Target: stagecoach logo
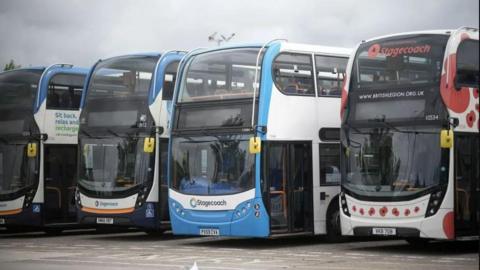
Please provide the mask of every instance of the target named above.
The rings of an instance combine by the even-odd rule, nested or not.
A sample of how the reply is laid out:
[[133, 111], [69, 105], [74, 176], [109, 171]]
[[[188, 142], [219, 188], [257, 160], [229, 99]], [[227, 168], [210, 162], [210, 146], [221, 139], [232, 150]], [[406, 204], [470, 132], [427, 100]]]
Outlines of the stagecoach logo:
[[202, 206], [206, 208], [210, 207], [211, 206], [226, 206], [227, 204], [228, 203], [224, 200], [203, 200], [192, 198], [190, 201], [190, 205], [192, 208], [196, 208], [198, 206]]
[[368, 52], [368, 56], [369, 58], [373, 58], [377, 57], [378, 54], [386, 56], [395, 57], [406, 54], [427, 54], [430, 52], [431, 46], [429, 45], [419, 45], [415, 44], [399, 47], [382, 47], [380, 44], [376, 43], [378, 44], [374, 44], [369, 48]]
[[101, 206], [99, 207], [114, 207], [118, 206], [118, 202], [104, 202], [96, 200], [95, 202], [95, 206], [97, 207]]
[[7, 206], [7, 204], [5, 203], [0, 203], [0, 208], [8, 207]]
[[195, 208], [196, 206], [196, 200], [197, 199], [193, 198], [190, 200], [190, 204], [192, 208]]

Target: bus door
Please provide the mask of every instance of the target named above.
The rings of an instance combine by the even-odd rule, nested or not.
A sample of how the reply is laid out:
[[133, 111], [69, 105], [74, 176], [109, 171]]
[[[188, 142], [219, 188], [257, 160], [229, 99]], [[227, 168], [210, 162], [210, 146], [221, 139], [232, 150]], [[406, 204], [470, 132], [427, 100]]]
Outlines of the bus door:
[[74, 200], [76, 182], [75, 184], [76, 165], [77, 157], [76, 155], [77, 151], [76, 145], [50, 145], [45, 145], [44, 168], [45, 189], [44, 193], [45, 197], [44, 205], [45, 209], [45, 223], [67, 223], [76, 221], [75, 198]]
[[455, 161], [455, 220], [456, 236], [477, 235], [478, 233], [478, 222], [479, 200], [478, 195], [480, 190], [479, 181], [479, 140], [478, 133], [460, 133], [455, 138], [455, 149], [454, 153]]
[[311, 143], [272, 143], [268, 146], [267, 155], [267, 176], [269, 188], [269, 205], [271, 225], [271, 229], [273, 233], [287, 233], [311, 231], [313, 223], [312, 182], [312, 174]]

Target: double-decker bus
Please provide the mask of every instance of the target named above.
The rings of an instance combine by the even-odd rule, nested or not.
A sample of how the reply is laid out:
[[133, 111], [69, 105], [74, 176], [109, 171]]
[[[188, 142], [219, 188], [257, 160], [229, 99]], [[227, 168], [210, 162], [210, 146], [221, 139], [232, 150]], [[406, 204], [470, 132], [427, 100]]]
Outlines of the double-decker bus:
[[120, 56], [98, 61], [92, 68], [87, 80], [81, 108], [79, 139], [78, 191], [76, 198], [78, 206], [78, 220], [84, 224], [100, 224], [138, 227], [148, 232], [161, 232], [169, 226], [167, 203], [166, 160], [168, 138], [167, 125], [178, 65], [185, 52], [175, 51], [162, 53], [151, 53]]
[[478, 95], [479, 73], [479, 29], [462, 28], [450, 31], [428, 31], [390, 35], [362, 42], [349, 62], [342, 100], [342, 125], [341, 129], [342, 155], [342, 169], [341, 218], [342, 234], [359, 236], [382, 235], [401, 237], [412, 243], [424, 243], [431, 239], [457, 239], [468, 237], [478, 237], [479, 205], [479, 104]]
[[177, 84], [172, 112], [170, 145], [169, 150], [169, 204], [173, 234], [260, 237], [284, 234], [324, 234], [339, 235], [339, 220], [338, 197], [340, 180], [339, 161], [339, 112], [341, 88], [350, 49], [296, 44], [276, 40], [261, 46], [237, 46], [195, 51], [186, 56], [179, 69], [179, 80]]
[[9, 229], [17, 229], [23, 227], [34, 227], [57, 232], [68, 226], [76, 223], [75, 197], [77, 151], [78, 111], [86, 75], [89, 70], [62, 64], [45, 67], [19, 69], [0, 73], [0, 226], [5, 226]]

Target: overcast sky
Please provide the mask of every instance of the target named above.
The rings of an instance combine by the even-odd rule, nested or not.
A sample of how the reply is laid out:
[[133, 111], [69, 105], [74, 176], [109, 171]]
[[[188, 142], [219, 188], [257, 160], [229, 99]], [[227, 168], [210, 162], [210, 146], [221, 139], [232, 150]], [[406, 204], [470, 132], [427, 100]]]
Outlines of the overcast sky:
[[217, 45], [208, 41], [207, 37], [215, 31], [226, 35], [237, 33], [230, 43], [263, 42], [273, 38], [286, 38], [290, 41], [335, 46], [352, 47], [363, 39], [391, 33], [427, 29], [449, 29], [467, 26], [479, 27], [479, 0], [337, 0], [333, 1], [317, 0], [110, 0], [0, 0], [0, 66], [12, 59], [23, 66], [46, 65], [59, 62], [90, 66], [98, 59], [132, 52], [159, 51], [170, 49], [188, 49]]

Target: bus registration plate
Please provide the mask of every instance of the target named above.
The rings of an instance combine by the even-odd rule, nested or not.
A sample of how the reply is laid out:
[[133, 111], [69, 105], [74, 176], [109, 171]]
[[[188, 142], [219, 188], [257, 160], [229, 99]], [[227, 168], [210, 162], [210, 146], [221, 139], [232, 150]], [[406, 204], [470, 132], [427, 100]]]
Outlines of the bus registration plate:
[[0, 225], [4, 225], [6, 223], [5, 220], [6, 219], [0, 218]]
[[96, 223], [99, 224], [112, 224], [114, 223], [114, 219], [112, 218], [106, 218], [100, 217], [96, 219]]
[[209, 228], [207, 229], [200, 229], [200, 235], [207, 236], [219, 236], [219, 229], [215, 229]]
[[372, 228], [372, 235], [392, 236], [395, 236], [396, 234], [396, 229], [394, 228]]

